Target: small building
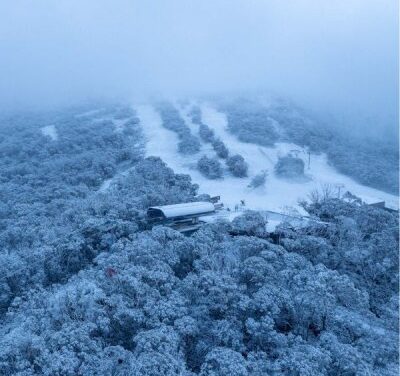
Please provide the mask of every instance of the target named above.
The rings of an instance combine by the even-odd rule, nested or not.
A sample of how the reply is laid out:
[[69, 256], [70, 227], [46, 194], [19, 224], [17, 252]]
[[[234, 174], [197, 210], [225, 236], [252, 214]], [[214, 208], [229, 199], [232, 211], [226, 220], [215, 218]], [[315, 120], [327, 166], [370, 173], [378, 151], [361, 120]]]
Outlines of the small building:
[[199, 220], [200, 217], [214, 214], [216, 211], [216, 206], [211, 202], [202, 202], [194, 202], [178, 204], [150, 207], [147, 211], [147, 215], [149, 223], [154, 224], [160, 224], [171, 227], [179, 231], [184, 232], [196, 230], [201, 224]]
[[379, 201], [381, 202], [377, 202], [369, 203], [368, 205], [373, 207], [380, 208], [389, 212], [393, 213], [397, 213], [398, 211], [398, 209], [391, 207], [389, 207], [387, 206], [385, 201]]

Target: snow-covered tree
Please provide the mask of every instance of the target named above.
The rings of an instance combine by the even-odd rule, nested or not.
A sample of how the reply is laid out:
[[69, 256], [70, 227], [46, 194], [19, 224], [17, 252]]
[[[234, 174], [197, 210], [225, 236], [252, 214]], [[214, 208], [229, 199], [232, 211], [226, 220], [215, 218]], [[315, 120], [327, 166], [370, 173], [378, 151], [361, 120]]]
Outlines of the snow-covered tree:
[[199, 134], [201, 138], [204, 142], [211, 143], [213, 143], [214, 139], [215, 136], [213, 131], [206, 125], [202, 123], [199, 126]]
[[220, 163], [217, 159], [210, 158], [206, 156], [203, 156], [198, 160], [197, 165], [198, 170], [205, 176], [210, 179], [216, 179], [221, 178], [223, 174], [222, 167]]
[[266, 179], [268, 175], [268, 172], [264, 170], [258, 174], [254, 176], [248, 186], [250, 188], [256, 188], [265, 186]]
[[299, 177], [304, 175], [304, 165], [305, 167], [304, 161], [300, 158], [295, 157], [291, 155], [287, 155], [279, 158], [274, 168], [274, 170], [277, 176], [288, 178], [292, 178]]
[[247, 164], [242, 156], [238, 154], [237, 154], [227, 158], [226, 163], [230, 171], [234, 176], [239, 177], [245, 177], [247, 176], [248, 168], [248, 164]]
[[229, 154], [229, 151], [224, 143], [219, 139], [215, 139], [212, 143], [212, 145], [215, 151], [218, 156], [219, 157], [224, 159], [228, 158]]

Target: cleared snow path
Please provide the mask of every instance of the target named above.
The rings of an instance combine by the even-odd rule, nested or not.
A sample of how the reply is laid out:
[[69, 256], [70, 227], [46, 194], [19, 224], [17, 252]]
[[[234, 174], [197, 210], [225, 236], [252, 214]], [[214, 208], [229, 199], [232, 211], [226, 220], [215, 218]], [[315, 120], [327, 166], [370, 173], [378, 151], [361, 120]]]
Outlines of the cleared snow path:
[[113, 182], [119, 177], [123, 176], [127, 176], [130, 170], [134, 168], [135, 167], [131, 167], [119, 173], [118, 173], [111, 178], [109, 179], [104, 180], [103, 182], [97, 191], [101, 193], [107, 191], [110, 187]]
[[[97, 191], [97, 192], [102, 193], [108, 190], [113, 182], [119, 177], [122, 176], [126, 176], [133, 167], [129, 167], [128, 169], [121, 171], [117, 173], [111, 178], [104, 180], [103, 182]], [[114, 131], [117, 133], [121, 133], [125, 129], [126, 123], [130, 120], [128, 119], [119, 119], [107, 118], [103, 118], [101, 119], [97, 119], [94, 121], [110, 120], [113, 122], [114, 128], [115, 126]], [[140, 146], [140, 142], [133, 144], [133, 147], [136, 147]]]

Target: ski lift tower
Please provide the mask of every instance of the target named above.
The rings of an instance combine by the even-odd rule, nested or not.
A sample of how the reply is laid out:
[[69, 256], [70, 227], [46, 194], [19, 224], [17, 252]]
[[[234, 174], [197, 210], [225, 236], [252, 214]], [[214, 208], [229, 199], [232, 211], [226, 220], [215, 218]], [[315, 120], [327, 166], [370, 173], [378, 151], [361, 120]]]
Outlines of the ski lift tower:
[[337, 183], [336, 185], [335, 183], [335, 187], [337, 190], [339, 200], [341, 197], [341, 192], [344, 187], [345, 189], [345, 185], [341, 183]]
[[308, 171], [310, 168], [311, 153], [309, 149], [305, 150], [307, 149], [297, 150], [299, 149], [292, 149], [291, 151], [290, 149], [290, 154], [294, 155], [297, 159], [300, 153], [302, 153], [306, 154], [308, 157]]

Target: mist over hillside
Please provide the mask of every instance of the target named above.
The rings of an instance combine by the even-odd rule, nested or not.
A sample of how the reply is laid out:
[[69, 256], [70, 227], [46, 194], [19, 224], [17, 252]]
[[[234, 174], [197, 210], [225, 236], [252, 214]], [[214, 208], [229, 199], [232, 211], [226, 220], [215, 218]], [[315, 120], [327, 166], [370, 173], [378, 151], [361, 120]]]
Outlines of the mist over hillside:
[[171, 0], [167, 2], [117, 0], [112, 2], [91, 0], [86, 2], [61, 0], [55, 3], [44, 0], [34, 2], [3, 2], [0, 6], [1, 59], [0, 66], [0, 107], [19, 107], [77, 103], [88, 98], [142, 98], [149, 95], [172, 95], [221, 94], [244, 91], [265, 90], [276, 93], [321, 113], [330, 114], [350, 128], [355, 127], [364, 133], [374, 129], [396, 133], [398, 113], [398, 39], [397, 26], [398, 4], [393, 0], [373, 1], [352, 0], [341, 3], [325, 1], [305, 0], [290, 4], [278, 0], [260, 1], [196, 1]]

